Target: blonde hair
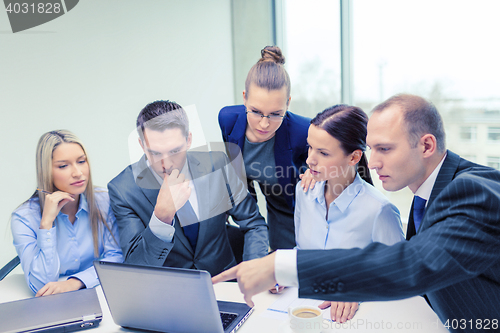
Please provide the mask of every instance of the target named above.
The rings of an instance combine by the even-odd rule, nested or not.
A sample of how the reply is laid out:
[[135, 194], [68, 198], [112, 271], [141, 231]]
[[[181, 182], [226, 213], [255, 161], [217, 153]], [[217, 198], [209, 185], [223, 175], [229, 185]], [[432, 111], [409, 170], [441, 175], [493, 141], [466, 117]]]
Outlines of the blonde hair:
[[[94, 190], [90, 169], [90, 163], [85, 149], [83, 144], [79, 138], [71, 132], [66, 130], [55, 130], [43, 134], [39, 139], [36, 151], [36, 160], [37, 188], [47, 191], [52, 193], [57, 190], [54, 185], [52, 172], [53, 154], [54, 150], [62, 143], [74, 143], [79, 145], [82, 149], [86, 157], [89, 168], [88, 182], [84, 194], [87, 200], [89, 217], [91, 225], [94, 249], [94, 257], [99, 258], [98, 238], [99, 231], [102, 231], [102, 225], [100, 229], [100, 224], [103, 224], [112, 234], [110, 229], [106, 222], [104, 215], [101, 210], [103, 207], [99, 207], [95, 199]], [[33, 197], [38, 196], [40, 205], [40, 210], [42, 214], [45, 201], [46, 194], [40, 191], [35, 191]]]

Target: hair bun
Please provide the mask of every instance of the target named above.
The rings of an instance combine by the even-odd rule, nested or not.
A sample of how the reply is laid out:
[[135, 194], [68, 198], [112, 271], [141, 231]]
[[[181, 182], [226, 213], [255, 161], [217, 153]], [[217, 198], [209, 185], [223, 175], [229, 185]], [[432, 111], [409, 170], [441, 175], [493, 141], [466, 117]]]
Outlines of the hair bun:
[[285, 57], [284, 57], [280, 48], [276, 46], [266, 46], [265, 48], [261, 50], [261, 59], [257, 62], [263, 62], [272, 61], [279, 64], [285, 64]]

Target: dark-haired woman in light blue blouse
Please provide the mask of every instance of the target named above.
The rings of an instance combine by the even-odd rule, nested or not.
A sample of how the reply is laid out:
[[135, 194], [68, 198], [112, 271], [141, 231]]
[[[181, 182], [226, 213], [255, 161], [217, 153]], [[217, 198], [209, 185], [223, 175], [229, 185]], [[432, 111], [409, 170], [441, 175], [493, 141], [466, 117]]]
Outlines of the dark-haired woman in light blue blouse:
[[[314, 188], [304, 192], [299, 181], [296, 188], [295, 226], [297, 249], [363, 248], [374, 241], [391, 245], [404, 239], [403, 232], [398, 209], [381, 193], [373, 186], [364, 152], [366, 145], [367, 123], [368, 117], [360, 108], [344, 105], [336, 105], [321, 112], [312, 120], [309, 128], [307, 140], [309, 148], [307, 162], [313, 179], [317, 181]], [[330, 307], [331, 319], [341, 323], [353, 318], [358, 308], [359, 302], [334, 302], [326, 301], [319, 306], [323, 308]]]

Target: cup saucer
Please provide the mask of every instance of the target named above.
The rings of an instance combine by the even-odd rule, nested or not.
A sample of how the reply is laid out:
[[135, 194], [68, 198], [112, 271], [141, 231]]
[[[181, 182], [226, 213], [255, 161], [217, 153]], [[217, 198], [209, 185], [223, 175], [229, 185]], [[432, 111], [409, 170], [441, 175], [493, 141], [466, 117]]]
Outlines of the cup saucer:
[[[278, 330], [276, 331], [279, 333], [294, 333], [290, 327], [290, 324], [287, 320], [280, 325]], [[324, 330], [320, 331], [323, 332], [324, 332]]]
[[290, 327], [290, 323], [287, 321], [284, 322], [280, 324], [278, 332], [281, 333], [293, 333]]

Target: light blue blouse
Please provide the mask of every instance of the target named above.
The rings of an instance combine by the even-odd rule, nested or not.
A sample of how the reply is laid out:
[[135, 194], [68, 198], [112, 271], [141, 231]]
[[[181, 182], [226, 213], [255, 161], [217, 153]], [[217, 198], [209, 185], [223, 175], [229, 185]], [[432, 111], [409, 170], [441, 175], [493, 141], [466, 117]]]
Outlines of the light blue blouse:
[[295, 227], [297, 249], [328, 249], [337, 248], [346, 249], [355, 247], [363, 248], [372, 242], [379, 242], [390, 245], [405, 239], [398, 209], [380, 192], [374, 187], [366, 182], [357, 174], [354, 181], [331, 203], [328, 212], [328, 221], [326, 217], [326, 203], [324, 195], [325, 182], [318, 182], [313, 189], [304, 193], [299, 181], [296, 187]]
[[99, 284], [98, 278], [92, 263], [96, 259], [115, 262], [123, 262], [123, 257], [119, 243], [118, 230], [113, 212], [110, 208], [108, 192], [102, 189], [95, 189], [95, 201], [105, 216], [107, 224], [112, 231], [116, 242], [109, 231], [101, 224], [98, 237], [100, 258], [94, 258], [93, 237], [88, 212], [88, 206], [85, 196], [81, 194], [76, 218], [73, 224], [69, 221], [68, 215], [61, 212], [57, 215], [54, 226], [49, 230], [40, 228], [41, 214], [39, 201], [38, 197], [31, 198], [12, 213], [11, 223], [14, 245], [19, 256], [26, 280], [31, 290], [35, 293], [47, 283], [53, 281], [58, 281], [60, 276], [65, 276], [77, 278], [89, 289]]

